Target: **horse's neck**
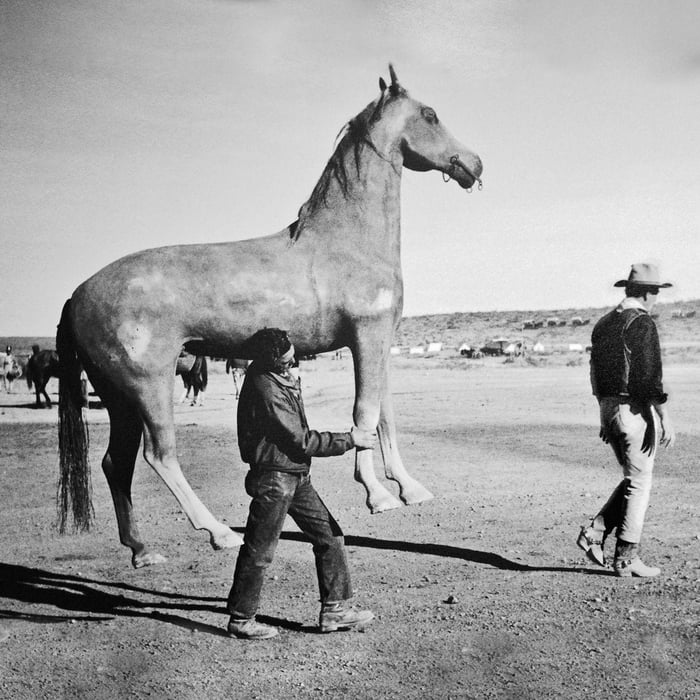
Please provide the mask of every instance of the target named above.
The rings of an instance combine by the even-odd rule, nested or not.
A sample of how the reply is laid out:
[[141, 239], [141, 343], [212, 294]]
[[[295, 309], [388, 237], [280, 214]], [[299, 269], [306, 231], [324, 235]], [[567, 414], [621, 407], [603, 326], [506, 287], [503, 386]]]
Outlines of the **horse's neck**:
[[401, 164], [382, 156], [364, 144], [359, 154], [359, 168], [351, 147], [344, 155], [346, 167], [345, 186], [331, 173], [325, 194], [318, 202], [313, 198], [303, 206], [299, 225], [316, 235], [333, 238], [334, 249], [361, 245], [364, 251], [383, 256], [397, 257], [400, 252], [400, 210]]

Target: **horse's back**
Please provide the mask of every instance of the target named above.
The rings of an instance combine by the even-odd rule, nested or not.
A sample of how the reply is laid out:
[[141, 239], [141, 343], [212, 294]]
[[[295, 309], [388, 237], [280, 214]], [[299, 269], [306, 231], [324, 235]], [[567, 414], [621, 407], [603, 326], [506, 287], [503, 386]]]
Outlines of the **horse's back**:
[[339, 314], [332, 318], [323, 300], [328, 294], [320, 288], [332, 287], [331, 282], [322, 284], [310, 270], [316, 258], [307, 251], [302, 253], [305, 243], [290, 244], [289, 230], [285, 230], [270, 236], [227, 243], [183, 245], [149, 249], [121, 258], [99, 271], [76, 289], [71, 300], [71, 323], [76, 343], [93, 363], [115, 376], [119, 373], [138, 375], [169, 374], [180, 348], [189, 340], [197, 341], [203, 354], [232, 356], [241, 353], [243, 342], [262, 327], [292, 328], [299, 343], [318, 345], [319, 328], [325, 337], [343, 322]]

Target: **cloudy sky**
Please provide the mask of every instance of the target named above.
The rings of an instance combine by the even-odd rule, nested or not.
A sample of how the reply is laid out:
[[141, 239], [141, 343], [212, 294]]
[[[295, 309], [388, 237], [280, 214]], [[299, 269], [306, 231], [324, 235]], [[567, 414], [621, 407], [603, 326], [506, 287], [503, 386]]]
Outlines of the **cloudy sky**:
[[545, 309], [614, 304], [620, 292], [610, 285], [627, 274], [631, 262], [654, 260], [675, 286], [665, 297], [674, 302], [700, 297], [700, 4], [692, 0], [599, 1], [533, 0], [146, 0], [89, 2], [85, 0], [0, 0], [0, 231], [4, 301], [0, 319], [0, 335], [53, 335], [63, 302], [80, 282], [114, 259], [143, 248], [179, 243], [233, 240], [274, 233], [293, 221], [322, 171], [341, 126], [378, 95], [378, 80], [392, 61], [403, 84], [414, 97], [434, 107], [451, 132], [480, 155], [484, 163], [484, 191], [468, 194], [436, 173], [404, 172], [402, 199], [406, 315], [471, 310]]

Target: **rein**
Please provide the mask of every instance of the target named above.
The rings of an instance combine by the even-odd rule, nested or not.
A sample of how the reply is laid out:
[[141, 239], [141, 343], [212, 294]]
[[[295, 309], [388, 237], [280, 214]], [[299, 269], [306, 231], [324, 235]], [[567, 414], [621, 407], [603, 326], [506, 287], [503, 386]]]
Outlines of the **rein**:
[[[454, 174], [457, 164], [470, 175], [475, 182], [478, 182], [478, 189], [480, 192], [483, 188], [482, 180], [474, 175], [470, 169], [463, 163], [457, 154], [450, 157], [450, 166], [447, 172], [442, 172], [443, 181], [446, 183], [450, 181]], [[466, 189], [468, 193], [472, 191], [472, 186]]]

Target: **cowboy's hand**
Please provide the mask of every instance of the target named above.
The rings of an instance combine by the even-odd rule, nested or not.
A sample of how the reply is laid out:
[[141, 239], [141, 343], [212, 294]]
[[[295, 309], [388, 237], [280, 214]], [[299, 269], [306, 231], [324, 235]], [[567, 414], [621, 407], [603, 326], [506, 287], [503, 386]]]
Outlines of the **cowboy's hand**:
[[662, 433], [660, 440], [660, 444], [666, 448], [670, 447], [674, 444], [676, 436], [674, 428], [670, 420], [667, 418], [661, 422]]
[[601, 424], [599, 435], [603, 442], [607, 444], [609, 443], [609, 437], [606, 426], [603, 424]]
[[370, 431], [361, 429], [356, 426], [353, 426], [351, 432], [354, 442], [355, 447], [362, 449], [372, 449], [375, 447], [377, 439], [377, 433], [375, 429]]

